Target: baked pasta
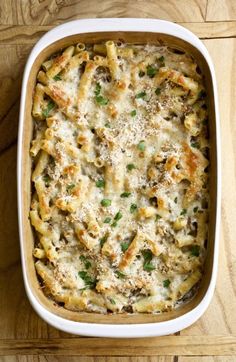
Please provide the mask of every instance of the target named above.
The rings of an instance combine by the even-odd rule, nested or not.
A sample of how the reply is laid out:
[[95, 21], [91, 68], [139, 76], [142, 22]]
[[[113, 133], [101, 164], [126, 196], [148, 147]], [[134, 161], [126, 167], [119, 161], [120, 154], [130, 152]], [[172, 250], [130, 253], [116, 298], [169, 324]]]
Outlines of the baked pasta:
[[31, 222], [35, 230], [35, 246], [33, 252], [37, 274], [46, 295], [68, 310], [105, 313], [161, 313], [175, 308], [193, 296], [202, 277], [208, 234], [208, 186], [209, 152], [206, 97], [203, 75], [192, 56], [176, 49], [151, 44], [133, 45], [110, 41], [93, 45], [78, 44], [70, 46], [53, 55], [43, 63], [38, 73], [33, 100], [32, 114], [34, 121], [34, 135], [30, 151], [33, 162], [32, 183]]

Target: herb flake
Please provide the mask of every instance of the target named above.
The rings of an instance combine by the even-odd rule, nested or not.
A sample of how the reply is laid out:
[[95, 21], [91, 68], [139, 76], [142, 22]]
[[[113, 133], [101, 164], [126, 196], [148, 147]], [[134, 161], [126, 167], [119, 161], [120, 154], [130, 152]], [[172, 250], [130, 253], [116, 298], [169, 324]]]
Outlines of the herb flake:
[[144, 250], [143, 249], [142, 254], [144, 258], [144, 262], [143, 267], [144, 270], [149, 272], [155, 269], [155, 267], [151, 262], [153, 255], [151, 251], [152, 250], [146, 249], [148, 250]]
[[80, 277], [84, 282], [86, 287], [88, 287], [90, 289], [94, 289], [96, 285], [96, 279], [94, 279], [89, 275], [88, 275], [87, 271], [79, 271], [78, 274]]
[[107, 207], [111, 205], [111, 200], [109, 199], [102, 199], [101, 201], [101, 205], [105, 207]]
[[52, 78], [56, 81], [60, 81], [62, 79], [60, 75], [58, 74], [56, 75]]
[[105, 180], [104, 179], [100, 179], [96, 181], [96, 187], [100, 188], [104, 188], [105, 186]]
[[51, 181], [51, 179], [49, 175], [44, 175], [43, 178], [44, 181], [46, 186], [48, 187]]
[[170, 284], [171, 283], [169, 279], [167, 279], [163, 281], [163, 287], [168, 288]]
[[53, 101], [49, 101], [46, 108], [42, 111], [43, 116], [46, 118], [48, 118], [49, 114], [50, 114], [51, 110], [53, 110], [55, 106], [55, 103]]
[[147, 68], [147, 75], [151, 78], [152, 78], [156, 75], [157, 71], [158, 70], [150, 65], [148, 65]]
[[130, 243], [128, 242], [123, 242], [119, 245], [121, 245], [121, 249], [124, 253], [129, 247]]
[[121, 212], [119, 211], [118, 211], [114, 218], [114, 220], [119, 221], [123, 216]]
[[100, 243], [101, 249], [107, 240], [108, 236], [106, 235], [100, 239]]
[[120, 194], [120, 197], [123, 198], [128, 198], [131, 194], [131, 192], [122, 192], [124, 193]]
[[135, 98], [138, 99], [143, 99], [146, 95], [146, 91], [142, 91], [142, 92], [136, 94]]
[[144, 258], [145, 263], [146, 262], [150, 262], [152, 259], [153, 254], [152, 254], [151, 250], [147, 249], [143, 250], [142, 249], [142, 254]]
[[137, 146], [140, 151], [144, 151], [146, 147], [145, 145], [145, 141], [143, 139], [142, 142], [141, 140]]
[[126, 275], [118, 270], [115, 272], [115, 273], [118, 278], [120, 279], [124, 279], [126, 276]]
[[154, 270], [155, 268], [155, 266], [150, 262], [146, 263], [144, 263], [143, 268], [144, 270], [149, 272]]
[[81, 254], [80, 259], [84, 264], [86, 269], [88, 270], [91, 266], [91, 262], [83, 255], [82, 256]]
[[68, 193], [69, 192], [70, 193], [75, 186], [75, 184], [71, 184], [67, 185], [66, 189]]
[[136, 168], [134, 164], [127, 164], [126, 167], [128, 171], [130, 171]]
[[95, 96], [96, 102], [100, 105], [107, 105], [109, 101], [109, 100], [100, 95], [96, 95], [98, 96]]
[[95, 91], [94, 92], [95, 96], [98, 96], [100, 93], [101, 89], [101, 85], [98, 83], [96, 83]]
[[134, 213], [137, 209], [137, 205], [133, 203], [132, 203], [130, 207], [130, 213]]
[[191, 145], [191, 147], [199, 149], [200, 147], [199, 143], [197, 142], [192, 142]]
[[193, 245], [191, 249], [191, 255], [194, 256], [198, 257], [200, 253], [200, 246], [198, 245]]

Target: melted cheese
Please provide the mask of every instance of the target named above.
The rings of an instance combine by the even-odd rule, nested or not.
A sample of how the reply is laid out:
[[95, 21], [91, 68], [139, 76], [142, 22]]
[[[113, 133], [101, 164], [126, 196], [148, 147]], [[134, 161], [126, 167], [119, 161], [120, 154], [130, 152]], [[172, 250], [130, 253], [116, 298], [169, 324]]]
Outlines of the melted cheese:
[[[60, 287], [56, 292], [44, 278], [45, 287], [55, 300], [64, 301], [67, 309], [105, 312], [109, 311], [118, 312], [134, 311], [147, 312], [161, 312], [178, 306], [183, 297], [178, 300], [178, 289], [197, 269], [201, 274], [206, 251], [203, 244], [207, 238], [207, 224], [199, 221], [199, 215], [204, 215], [207, 221], [208, 183], [206, 168], [209, 163], [203, 153], [208, 146], [206, 119], [205, 99], [193, 93], [204, 90], [202, 78], [196, 71], [197, 65], [189, 54], [177, 54], [170, 48], [151, 45], [124, 45], [120, 48], [132, 47], [134, 57], [118, 59], [121, 80], [111, 80], [109, 68], [97, 67], [85, 100], [80, 107], [76, 118], [68, 116], [68, 110], [77, 112], [78, 92], [83, 65], [61, 74], [58, 80], [48, 79], [50, 86], [65, 97], [68, 109], [56, 106], [46, 114], [47, 120], [36, 121], [36, 139], [39, 132], [45, 133], [45, 121], [52, 133], [50, 141], [52, 152], [44, 148], [52, 157], [39, 176], [46, 183], [42, 194], [49, 199], [50, 217], [46, 228], [58, 230], [59, 238], [53, 242], [57, 255], [56, 260], [41, 259], [40, 263], [49, 268], [52, 277]], [[191, 132], [191, 119], [195, 119], [193, 127], [198, 129], [195, 138]], [[125, 268], [120, 268], [126, 254], [128, 262]], [[35, 242], [37, 247], [43, 248], [39, 232], [39, 240]], [[94, 294], [86, 294], [85, 289], [93, 289]], [[134, 250], [132, 244], [134, 238], [138, 238]], [[35, 194], [32, 209], [39, 197]], [[49, 97], [45, 96], [44, 104], [50, 101]], [[165, 70], [165, 78], [158, 79]], [[136, 81], [132, 80], [134, 69]], [[187, 128], [184, 122], [187, 116]], [[191, 105], [194, 96], [196, 101]], [[201, 238], [197, 237], [201, 230]]]

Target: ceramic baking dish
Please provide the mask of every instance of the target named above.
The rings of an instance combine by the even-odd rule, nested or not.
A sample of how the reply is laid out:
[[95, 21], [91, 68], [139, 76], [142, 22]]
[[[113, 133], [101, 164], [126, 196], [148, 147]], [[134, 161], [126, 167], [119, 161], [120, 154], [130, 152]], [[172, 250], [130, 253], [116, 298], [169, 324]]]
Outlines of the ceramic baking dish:
[[[215, 73], [211, 59], [204, 45], [194, 34], [182, 27], [170, 22], [150, 19], [126, 19], [88, 19], [72, 21], [55, 28], [42, 37], [33, 49], [29, 57], [25, 68], [22, 86], [18, 142], [18, 211], [22, 264], [25, 287], [29, 299], [36, 312], [47, 322], [57, 328], [70, 333], [91, 336], [116, 337], [143, 337], [164, 335], [176, 332], [194, 323], [204, 312], [208, 306], [213, 295], [216, 279], [219, 241], [220, 199], [220, 163], [219, 140], [219, 116]], [[33, 124], [31, 114], [32, 96], [38, 70], [43, 61], [60, 49], [77, 42], [94, 43], [108, 39], [116, 40], [121, 39], [131, 43], [140, 43], [153, 42], [168, 45], [185, 50], [194, 56], [206, 78], [210, 125], [211, 160], [210, 181], [210, 203], [209, 238], [205, 273], [197, 294], [191, 301], [175, 310], [162, 314], [151, 315], [147, 314], [105, 315], [69, 311], [57, 305], [43, 294], [36, 275], [32, 253], [34, 241], [33, 234], [28, 217], [31, 197], [31, 162], [29, 154], [30, 143], [32, 138]]]

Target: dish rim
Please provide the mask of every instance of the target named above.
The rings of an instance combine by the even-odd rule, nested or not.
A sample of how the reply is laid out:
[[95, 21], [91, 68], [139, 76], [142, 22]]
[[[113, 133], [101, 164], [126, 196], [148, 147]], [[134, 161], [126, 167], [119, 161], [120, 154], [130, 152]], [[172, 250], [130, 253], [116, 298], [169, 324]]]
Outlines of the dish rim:
[[[40, 317], [52, 326], [69, 333], [77, 334], [88, 336], [126, 338], [149, 337], [165, 335], [171, 334], [183, 329], [194, 323], [206, 310], [212, 298], [216, 282], [219, 248], [219, 235], [221, 192], [221, 180], [220, 167], [221, 163], [220, 154], [220, 131], [218, 101], [215, 72], [211, 58], [205, 46], [193, 33], [181, 26], [168, 21], [154, 19], [128, 18], [107, 18], [105, 19], [86, 19], [76, 20], [57, 26], [44, 35], [36, 44], [33, 48], [28, 58], [25, 68], [23, 77], [20, 107], [18, 137], [17, 162], [17, 186], [18, 208], [18, 216], [21, 256], [24, 283], [27, 295], [31, 304]], [[216, 165], [217, 169], [215, 223], [213, 264], [212, 268], [211, 279], [206, 293], [198, 305], [188, 312], [176, 318], [166, 321], [145, 323], [127, 324], [116, 324], [88, 323], [69, 320], [61, 317], [49, 311], [41, 305], [34, 295], [29, 284], [26, 271], [26, 259], [24, 251], [24, 245], [22, 205], [22, 182], [21, 178], [22, 170], [22, 145], [26, 95], [27, 85], [32, 65], [37, 57], [46, 47], [55, 42], [72, 35], [87, 33], [91, 33], [108, 32], [141, 32], [160, 33], [180, 38], [193, 46], [201, 53], [208, 65], [212, 79], [212, 88], [214, 96], [215, 121], [216, 133]]]

